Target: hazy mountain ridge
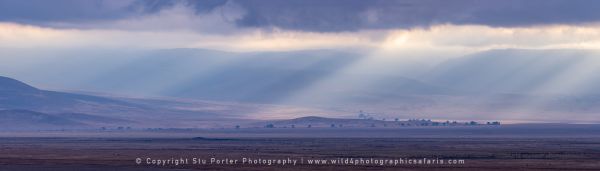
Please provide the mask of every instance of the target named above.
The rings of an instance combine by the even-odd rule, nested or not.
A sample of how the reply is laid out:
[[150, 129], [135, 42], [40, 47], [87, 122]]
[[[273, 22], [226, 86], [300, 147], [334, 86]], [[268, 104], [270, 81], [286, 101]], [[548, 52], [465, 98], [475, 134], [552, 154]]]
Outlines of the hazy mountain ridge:
[[[153, 124], [160, 123], [160, 118], [172, 115], [173, 120], [163, 122], [167, 123], [175, 122], [180, 119], [192, 117], [197, 118], [206, 118], [207, 113], [180, 110], [136, 102], [135, 100], [122, 100], [118, 98], [110, 97], [104, 97], [72, 93], [41, 90], [28, 85], [17, 80], [5, 77], [0, 77], [0, 109], [2, 109], [2, 117], [0, 117], [0, 122], [6, 123], [7, 130], [10, 125], [17, 126], [21, 125], [25, 128], [34, 129], [38, 128], [42, 129], [51, 128], [86, 128], [106, 126], [140, 126], [146, 124], [149, 126]], [[214, 118], [221, 117], [213, 113], [208, 113]]]
[[31, 86], [17, 80], [11, 78], [5, 77], [0, 76], [0, 91], [4, 92], [7, 91], [27, 92], [35, 92], [40, 91], [36, 88]]
[[[448, 60], [432, 68], [422, 68], [424, 74], [395, 73], [396, 69], [384, 68], [385, 73], [378, 73], [378, 68], [361, 68], [365, 73], [343, 71], [363, 64], [366, 57], [356, 54], [330, 50], [293, 51], [287, 52], [226, 52], [198, 49], [172, 49], [151, 52], [140, 56], [127, 58], [123, 62], [115, 57], [105, 61], [109, 65], [87, 81], [77, 84], [68, 81], [64, 82], [65, 87], [77, 87], [81, 90], [129, 94], [140, 94], [209, 101], [209, 103], [165, 100], [154, 101], [92, 96], [39, 90], [25, 86], [16, 89], [28, 92], [15, 95], [13, 91], [0, 91], [0, 108], [11, 109], [28, 109], [54, 113], [69, 112], [112, 116], [143, 117], [145, 113], [167, 116], [202, 118], [226, 117], [231, 118], [260, 118], [267, 115], [284, 116], [280, 113], [264, 110], [269, 107], [243, 104], [283, 104], [303, 107], [330, 108], [346, 112], [346, 116], [353, 116], [356, 111], [363, 110], [381, 113], [382, 117], [401, 116], [407, 118], [416, 117], [458, 119], [524, 119], [532, 120], [549, 116], [555, 120], [594, 120], [594, 115], [600, 111], [600, 94], [595, 85], [600, 84], [600, 75], [594, 74], [600, 67], [595, 51], [579, 50], [534, 50], [506, 49], [486, 51]], [[571, 79], [573, 74], [583, 74], [577, 79]], [[402, 68], [411, 64], [407, 63], [396, 66]], [[23, 85], [15, 82], [6, 84]], [[295, 112], [292, 116], [305, 113]], [[577, 117], [566, 116], [576, 113]], [[75, 61], [73, 65], [82, 63]], [[65, 67], [69, 71], [74, 68]], [[385, 66], [395, 66], [391, 63]]]
[[275, 111], [282, 110], [278, 113], [286, 113], [285, 110], [294, 109], [284, 106], [264, 106], [253, 104], [232, 103], [211, 101], [197, 101], [184, 99], [154, 98], [131, 98], [108, 96], [100, 96], [42, 90], [35, 88], [17, 80], [5, 77], [0, 77], [0, 116], [1, 130], [30, 130], [83, 129], [98, 129], [102, 127], [115, 128], [119, 127], [148, 128], [156, 127], [163, 128], [213, 128], [226, 126], [231, 127], [234, 122], [241, 123], [252, 119], [248, 115], [259, 113], [269, 113], [268, 108]]
[[39, 110], [55, 112], [73, 112], [76, 107], [88, 108], [98, 106], [111, 106], [115, 108], [115, 110], [119, 110], [119, 107], [140, 108], [140, 109], [146, 107], [109, 98], [87, 95], [52, 91], [40, 90], [19, 81], [5, 77], [0, 77], [0, 79], [4, 80], [0, 85], [0, 108], [13, 109], [18, 109]]
[[580, 87], [566, 90], [552, 89], [538, 90], [549, 86], [553, 86], [561, 83], [561, 79], [568, 82], [569, 78], [563, 78], [561, 74], [569, 72], [576, 72], [580, 70], [581, 74], [592, 74], [584, 71], [594, 71], [600, 61], [598, 60], [597, 51], [575, 50], [544, 50], [502, 49], [500, 50], [493, 50], [472, 54], [464, 57], [452, 59], [438, 65], [422, 77], [425, 82], [467, 92], [482, 94], [507, 93], [534, 94], [548, 94], [581, 95], [600, 94], [600, 91], [594, 88], [600, 81], [600, 77], [595, 74], [591, 75], [586, 75], [584, 81]]
[[8, 109], [6, 110], [0, 110], [0, 122], [2, 126], [0, 130], [41, 130], [72, 129], [97, 129], [101, 127], [116, 127], [124, 125], [135, 125], [135, 122], [127, 120], [108, 117], [76, 113], [45, 113], [28, 110], [18, 109]]
[[[97, 79], [85, 81], [76, 85], [84, 90], [106, 92], [118, 94], [150, 95], [176, 97], [207, 100], [216, 100], [254, 102], [274, 102], [286, 97], [290, 93], [311, 85], [343, 67], [352, 63], [361, 57], [356, 54], [330, 50], [310, 50], [286, 52], [255, 52], [239, 53], [200, 49], [169, 49], [153, 51], [136, 57], [124, 57], [122, 63], [105, 67], [113, 69], [99, 72], [92, 77]], [[244, 84], [244, 88], [238, 87]]]

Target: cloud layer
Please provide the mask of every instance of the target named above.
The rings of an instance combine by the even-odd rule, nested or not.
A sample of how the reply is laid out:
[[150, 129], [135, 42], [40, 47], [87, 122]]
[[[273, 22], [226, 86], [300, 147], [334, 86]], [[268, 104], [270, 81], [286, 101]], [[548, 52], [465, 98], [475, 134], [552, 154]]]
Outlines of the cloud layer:
[[[124, 20], [151, 15], [180, 6], [184, 7], [192, 11], [193, 17], [198, 19], [187, 20], [190, 24], [178, 26], [195, 29], [198, 23], [209, 22], [216, 19], [232, 23], [239, 28], [283, 29], [288, 30], [318, 32], [330, 32], [355, 31], [369, 29], [406, 29], [432, 26], [441, 24], [462, 25], [483, 25], [495, 27], [523, 27], [539, 25], [564, 25], [596, 23], [600, 20], [599, 1], [587, 0], [512, 0], [496, 1], [462, 0], [445, 1], [441, 0], [374, 0], [370, 1], [358, 0], [288, 0], [284, 1], [274, 0], [209, 0], [205, 1], [171, 0], [152, 0], [148, 1], [134, 0], [89, 0], [85, 1], [71, 0], [40, 1], [34, 0], [0, 0], [0, 21], [35, 25], [59, 27], [89, 27], [90, 24]], [[202, 18], [209, 13], [217, 14], [211, 18]]]

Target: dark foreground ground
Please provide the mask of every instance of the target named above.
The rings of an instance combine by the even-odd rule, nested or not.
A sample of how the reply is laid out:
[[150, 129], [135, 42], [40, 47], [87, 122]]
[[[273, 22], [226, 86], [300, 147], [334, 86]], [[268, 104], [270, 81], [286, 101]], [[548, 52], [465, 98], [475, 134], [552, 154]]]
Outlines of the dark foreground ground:
[[[200, 170], [600, 170], [600, 126], [588, 126], [559, 127], [547, 126], [521, 126], [508, 126], [489, 128], [453, 128], [367, 129], [262, 129], [240, 130], [201, 130], [149, 132], [145, 131], [113, 132], [44, 132], [0, 133], [0, 170]], [[244, 158], [286, 160], [297, 160], [297, 164], [253, 164], [241, 163]], [[368, 164], [331, 164], [330, 160], [340, 159], [342, 163], [346, 160], [371, 159], [392, 161], [382, 165], [372, 163]], [[188, 159], [188, 163], [176, 165], [172, 162], [165, 165], [152, 164], [152, 160], [182, 159]], [[406, 164], [407, 160], [418, 160], [423, 158], [446, 162], [442, 164]], [[237, 164], [211, 164], [211, 158], [237, 160]], [[327, 159], [329, 164], [311, 164], [308, 160]], [[193, 158], [205, 159], [207, 164], [193, 164]], [[392, 164], [402, 159], [406, 160], [404, 164]], [[140, 158], [140, 164], [136, 163], [136, 158]], [[457, 163], [449, 165], [448, 161]]]

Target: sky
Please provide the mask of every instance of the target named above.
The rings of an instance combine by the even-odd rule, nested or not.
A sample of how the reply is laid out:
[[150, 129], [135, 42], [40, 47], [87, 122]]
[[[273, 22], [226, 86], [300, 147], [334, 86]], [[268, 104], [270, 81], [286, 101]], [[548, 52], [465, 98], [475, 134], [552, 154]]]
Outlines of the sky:
[[348, 49], [369, 48], [388, 50], [424, 50], [434, 48], [465, 53], [494, 48], [597, 48], [600, 35], [599, 27], [600, 13], [596, 8], [600, 2], [591, 0], [509, 0], [503, 1], [459, 0], [447, 1], [425, 0], [375, 0], [371, 1], [351, 0], [341, 2], [333, 0], [248, 0], [244, 1], [224, 0], [191, 1], [179, 0], [58, 0], [54, 1], [34, 0], [0, 0], [0, 48], [30, 48], [34, 47], [63, 48], [97, 47], [118, 48], [205, 48], [232, 51], [279, 51], [305, 49], [344, 48]]
[[[291, 97], [281, 98], [284, 102], [311, 101], [318, 96], [336, 99], [330, 92], [351, 84], [351, 92], [366, 91], [382, 98], [388, 97], [373, 90], [381, 87], [393, 93], [397, 87], [385, 85], [390, 82], [407, 85], [424, 81], [436, 86], [494, 92], [557, 94], [589, 94], [600, 81], [595, 75], [600, 67], [597, 55], [600, 48], [600, 1], [594, 0], [342, 0], [74, 0], [0, 0], [0, 73], [48, 88], [86, 90], [106, 80], [108, 73], [125, 80], [131, 80], [125, 72], [137, 73], [136, 68], [146, 69], [157, 65], [151, 60], [128, 58], [118, 59], [122, 56], [139, 56], [138, 52], [158, 53], [146, 59], [153, 59], [186, 52], [165, 52], [159, 50], [180, 49], [204, 49], [240, 53], [234, 61], [216, 60], [215, 65], [198, 62], [202, 69], [197, 69], [196, 64], [176, 61], [159, 66], [165, 72], [158, 72], [138, 82], [130, 81], [132, 89], [162, 92], [189, 87], [196, 81], [202, 82], [199, 72], [209, 71], [230, 76], [235, 80], [226, 83], [236, 83], [238, 75], [248, 74], [250, 78], [264, 78], [244, 72], [247, 66], [238, 64], [253, 60], [250, 64], [269, 69], [278, 69], [277, 63], [303, 63], [289, 68], [291, 72], [323, 69], [329, 60], [340, 64], [324, 72], [308, 72], [319, 76], [292, 92], [284, 92]], [[550, 107], [555, 104], [565, 105], [560, 110], [576, 108], [589, 113], [580, 115], [583, 119], [594, 118], [593, 110], [580, 106], [595, 106], [596, 96], [579, 99], [532, 97], [528, 104], [490, 104], [500, 106], [511, 105], [528, 114], [511, 116], [510, 119], [539, 118], [545, 112], [549, 119], [564, 120], [572, 117]], [[290, 87], [280, 75], [307, 74], [282, 72], [271, 76], [276, 78], [254, 86], [258, 90], [268, 90], [273, 86]], [[351, 55], [346, 59], [328, 56], [331, 52], [318, 50], [331, 50], [358, 54], [361, 58]], [[305, 54], [323, 56], [322, 61], [300, 57]], [[227, 58], [230, 54], [206, 52]], [[439, 78], [433, 79], [430, 72], [438, 72]], [[441, 99], [450, 105], [456, 99]], [[465, 111], [454, 111], [457, 119]], [[271, 56], [285, 56], [279, 60], [272, 60]], [[465, 64], [463, 68], [445, 64]], [[480, 101], [466, 101], [467, 106]], [[453, 72], [444, 75], [443, 68]], [[262, 94], [262, 92], [245, 92], [249, 94]], [[460, 58], [475, 59], [461, 62]], [[254, 53], [268, 57], [257, 58]], [[535, 111], [544, 107], [544, 112]], [[490, 63], [480, 62], [492, 59]]]

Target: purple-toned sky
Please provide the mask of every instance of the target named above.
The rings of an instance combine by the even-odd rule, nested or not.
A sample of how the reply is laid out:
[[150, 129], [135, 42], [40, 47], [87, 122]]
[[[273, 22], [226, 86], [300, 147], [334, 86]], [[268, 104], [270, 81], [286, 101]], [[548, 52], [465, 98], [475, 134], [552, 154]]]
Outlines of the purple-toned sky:
[[599, 34], [597, 24], [600, 19], [600, 2], [592, 0], [505, 0], [501, 1], [471, 0], [405, 0], [401, 1], [385, 0], [364, 1], [360, 0], [337, 1], [333, 0], [246, 0], [242, 1], [230, 0], [189, 1], [183, 0], [60, 0], [51, 1], [37, 0], [0, 0], [0, 47], [99, 47], [164, 48], [206, 48], [239, 51], [361, 47], [366, 48], [408, 48], [412, 50], [434, 47], [451, 51], [470, 52], [483, 49], [502, 48], [590, 48], [597, 46]]

